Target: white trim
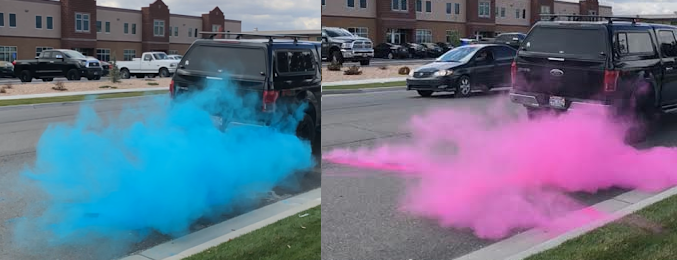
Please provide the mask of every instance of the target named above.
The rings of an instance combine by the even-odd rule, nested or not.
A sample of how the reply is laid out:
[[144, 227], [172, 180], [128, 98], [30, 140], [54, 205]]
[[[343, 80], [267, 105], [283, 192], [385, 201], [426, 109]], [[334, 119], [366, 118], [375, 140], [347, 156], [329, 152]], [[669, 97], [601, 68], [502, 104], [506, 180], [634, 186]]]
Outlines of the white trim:
[[[74, 18], [75, 26], [74, 31], [80, 33], [90, 33], [91, 31], [91, 19], [92, 17], [90, 13], [86, 13], [76, 12]], [[77, 29], [78, 21], [77, 14], [81, 15], [81, 19], [80, 19], [82, 23], [81, 26], [82, 29], [80, 30]], [[85, 28], [85, 24], [89, 24], [87, 30], [83, 29]], [[85, 18], [84, 20], [85, 14], [87, 17], [87, 23], [85, 23]]]

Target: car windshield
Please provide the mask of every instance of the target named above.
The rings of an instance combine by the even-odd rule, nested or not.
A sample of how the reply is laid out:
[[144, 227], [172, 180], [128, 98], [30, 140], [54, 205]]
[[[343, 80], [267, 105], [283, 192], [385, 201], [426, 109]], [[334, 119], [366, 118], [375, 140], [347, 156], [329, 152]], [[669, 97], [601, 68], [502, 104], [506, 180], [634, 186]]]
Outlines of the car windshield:
[[465, 61], [471, 58], [474, 53], [480, 48], [476, 46], [461, 46], [463, 47], [456, 48], [449, 51], [438, 58], [437, 61], [446, 62], [452, 62]]
[[168, 59], [168, 56], [164, 53], [153, 53], [154, 58], [157, 60], [163, 60]]
[[62, 52], [66, 57], [67, 58], [87, 58], [81, 53], [76, 51], [70, 50], [64, 50], [66, 51], [62, 51]]
[[353, 34], [348, 31], [344, 29], [326, 29], [326, 32], [329, 37], [333, 37], [350, 36], [350, 37], [354, 36]]

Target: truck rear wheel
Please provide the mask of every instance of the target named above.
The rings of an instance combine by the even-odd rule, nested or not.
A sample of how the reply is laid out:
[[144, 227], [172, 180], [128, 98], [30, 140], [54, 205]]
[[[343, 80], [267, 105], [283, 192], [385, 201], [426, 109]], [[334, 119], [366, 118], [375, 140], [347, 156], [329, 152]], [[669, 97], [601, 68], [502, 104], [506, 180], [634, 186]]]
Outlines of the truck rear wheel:
[[170, 76], [169, 72], [167, 68], [161, 68], [159, 71], [159, 75], [161, 78], [165, 78]]
[[131, 76], [130, 71], [126, 68], [124, 68], [120, 70], [120, 75], [122, 79], [129, 79]]
[[31, 71], [24, 70], [19, 74], [19, 78], [21, 81], [22, 82], [31, 82], [32, 80], [32, 76], [30, 72]]
[[66, 77], [68, 80], [72, 80], [72, 81], [76, 80], [80, 80], [81, 78], [80, 74], [77, 69], [72, 69], [67, 72]]

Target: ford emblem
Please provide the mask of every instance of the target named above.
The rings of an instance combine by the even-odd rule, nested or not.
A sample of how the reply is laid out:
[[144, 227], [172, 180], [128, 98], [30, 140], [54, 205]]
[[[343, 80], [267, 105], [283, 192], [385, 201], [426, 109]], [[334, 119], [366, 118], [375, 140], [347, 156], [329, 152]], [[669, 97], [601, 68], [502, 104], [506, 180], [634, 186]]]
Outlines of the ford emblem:
[[564, 75], [564, 72], [562, 70], [556, 69], [552, 69], [550, 72], [551, 75], [556, 77], [560, 77]]

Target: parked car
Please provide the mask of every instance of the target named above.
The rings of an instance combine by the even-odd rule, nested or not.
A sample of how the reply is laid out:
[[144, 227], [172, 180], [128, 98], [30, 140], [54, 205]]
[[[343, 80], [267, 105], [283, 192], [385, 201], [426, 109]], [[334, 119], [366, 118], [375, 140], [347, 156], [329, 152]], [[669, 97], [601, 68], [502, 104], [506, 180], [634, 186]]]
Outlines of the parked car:
[[443, 53], [445, 53], [454, 48], [453, 44], [442, 42], [435, 43], [442, 48]]
[[135, 58], [131, 61], [118, 61], [116, 64], [120, 72], [121, 78], [128, 79], [132, 76], [139, 78], [144, 78], [147, 76], [151, 76], [170, 77], [175, 71], [177, 67], [176, 67], [179, 61], [167, 58], [167, 55], [163, 52], [144, 52], [141, 58]]
[[14, 65], [10, 62], [4, 61], [0, 61], [0, 78], [7, 77], [14, 77]]
[[429, 97], [435, 92], [453, 92], [456, 97], [466, 97], [471, 95], [472, 91], [477, 90], [487, 91], [493, 88], [510, 86], [510, 66], [516, 54], [516, 50], [508, 46], [493, 44], [475, 44], [455, 48], [441, 56], [433, 62], [411, 71], [407, 80], [407, 90], [416, 90], [421, 97]]
[[374, 48], [375, 55], [374, 56], [378, 58], [397, 59], [403, 59], [409, 57], [409, 53], [406, 47], [390, 43], [381, 43]]
[[520, 47], [520, 45], [525, 38], [526, 38], [526, 34], [522, 33], [502, 33], [504, 34], [500, 34], [495, 38], [494, 43], [499, 44], [505, 44], [510, 46], [516, 49]]
[[[564, 112], [570, 109], [595, 105], [610, 108], [616, 116], [630, 118], [639, 123], [638, 129], [648, 129], [660, 113], [677, 112], [677, 27], [659, 24], [639, 23], [633, 19], [617, 17], [611, 18], [601, 17], [595, 21], [584, 22], [558, 21], [539, 21], [528, 34], [520, 48], [511, 70], [513, 82], [510, 97], [513, 102], [524, 105], [531, 118], [544, 111]], [[626, 137], [641, 139], [647, 131], [637, 131]], [[577, 18], [573, 15], [558, 15], [564, 17]]]
[[357, 36], [342, 28], [326, 27], [322, 27], [322, 58], [334, 62], [341, 64], [346, 61], [351, 62], [360, 62], [361, 65], [368, 65], [374, 56], [373, 42], [367, 38]]
[[23, 82], [30, 82], [34, 79], [41, 79], [44, 81], [51, 81], [56, 77], [65, 77], [69, 80], [80, 80], [83, 76], [90, 80], [97, 80], [101, 78], [102, 74], [102, 69], [98, 60], [89, 58], [74, 50], [60, 49], [46, 50], [41, 52], [40, 56], [32, 60], [18, 60], [13, 62], [14, 68], [14, 74]]
[[415, 43], [405, 43], [403, 46], [407, 49], [409, 53], [409, 57], [414, 58], [425, 58], [427, 55], [427, 50], [425, 46], [421, 44]]
[[423, 44], [426, 48], [426, 57], [432, 58], [436, 58], [445, 53], [443, 50], [443, 48], [434, 43], [423, 43]]
[[[263, 113], [274, 113], [277, 104], [281, 103], [306, 102], [308, 106], [295, 132], [301, 139], [308, 140], [316, 144], [320, 140], [319, 136], [322, 116], [321, 109], [322, 92], [321, 83], [321, 58], [320, 53], [322, 46], [315, 42], [295, 41], [276, 39], [270, 42], [266, 39], [237, 40], [229, 39], [201, 39], [194, 41], [179, 64], [175, 74], [170, 84], [170, 96], [175, 99], [186, 94], [204, 89], [207, 83], [207, 79], [218, 80], [222, 78], [224, 73], [230, 72], [229, 81], [235, 83], [238, 88], [237, 93], [258, 93], [262, 100], [261, 109]], [[226, 128], [232, 123], [241, 123], [263, 125], [267, 125], [271, 123], [272, 118], [258, 122], [224, 122], [220, 115], [213, 115], [220, 128]], [[296, 113], [291, 108], [283, 113]]]
[[181, 60], [183, 56], [181, 55], [168, 55], [168, 57], [167, 55], [168, 59], [177, 60]]

